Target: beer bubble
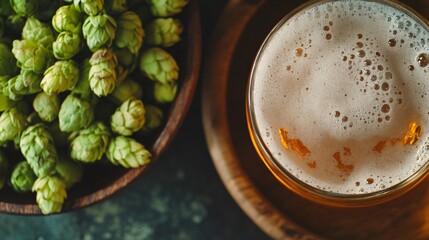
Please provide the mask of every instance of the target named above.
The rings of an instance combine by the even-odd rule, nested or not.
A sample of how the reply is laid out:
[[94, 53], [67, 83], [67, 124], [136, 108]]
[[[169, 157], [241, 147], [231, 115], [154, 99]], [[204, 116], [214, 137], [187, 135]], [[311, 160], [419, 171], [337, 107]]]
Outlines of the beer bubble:
[[388, 91], [390, 87], [388, 83], [387, 82], [383, 82], [382, 86], [382, 90], [384, 91]]
[[375, 90], [379, 90], [380, 88], [379, 84], [374, 84], [374, 88]]
[[389, 104], [385, 104], [381, 107], [381, 111], [384, 113], [386, 113], [390, 112], [390, 105]]
[[359, 33], [358, 35], [357, 33], [358, 39], [362, 39], [363, 37], [363, 35]]
[[364, 65], [366, 66], [370, 66], [372, 63], [373, 62], [369, 59], [365, 59], [367, 60], [364, 60]]
[[347, 122], [349, 118], [346, 116], [345, 115], [342, 119], [343, 122]]
[[356, 45], [358, 48], [361, 48], [365, 45], [361, 42], [357, 42]]
[[325, 31], [329, 31], [330, 29], [330, 27], [328, 26], [324, 26], [323, 30]]
[[385, 120], [388, 121], [390, 121], [391, 118], [390, 115], [386, 115], [388, 116], [385, 116]]
[[371, 78], [372, 81], [376, 81], [377, 80], [377, 76], [376, 75], [372, 75]]
[[327, 40], [331, 40], [332, 39], [332, 35], [329, 33], [328, 34], [327, 33], [325, 37]]
[[397, 43], [395, 39], [390, 39], [388, 42], [389, 46], [391, 47], [395, 47]]
[[337, 118], [341, 116], [341, 113], [338, 111], [335, 112], [335, 117], [337, 117]]
[[392, 79], [393, 78], [393, 74], [390, 72], [386, 72], [385, 75], [385, 79], [388, 80]]
[[362, 58], [366, 56], [366, 52], [363, 50], [359, 50], [358, 52], [358, 56]]
[[374, 179], [372, 178], [368, 178], [367, 180], [367, 184], [371, 184], [374, 183]]
[[382, 65], [378, 65], [377, 68], [379, 71], [383, 71], [384, 67]]
[[418, 63], [420, 67], [426, 67], [429, 63], [429, 58], [428, 54], [424, 53], [422, 53], [418, 55], [417, 60]]
[[409, 65], [408, 68], [411, 72], [412, 71], [415, 69], [413, 65]]

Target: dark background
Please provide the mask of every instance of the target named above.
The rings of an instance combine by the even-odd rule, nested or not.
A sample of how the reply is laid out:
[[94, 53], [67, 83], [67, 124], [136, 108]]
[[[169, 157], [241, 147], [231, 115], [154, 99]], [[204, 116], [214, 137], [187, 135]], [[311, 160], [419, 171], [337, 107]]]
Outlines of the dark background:
[[[206, 144], [202, 127], [201, 112], [201, 89], [202, 81], [201, 77], [189, 112], [179, 131], [167, 150], [150, 169], [141, 176], [133, 184], [117, 193], [112, 197], [102, 202], [77, 211], [49, 216], [21, 216], [5, 214], [0, 214], [0, 239], [81, 239], [85, 240], [106, 239], [173, 239], [177, 240], [198, 239], [269, 239], [243, 212], [228, 193], [220, 179], [212, 163]], [[206, 48], [220, 12], [227, 1], [223, 0], [200, 0], [201, 18], [203, 34], [203, 47]]]

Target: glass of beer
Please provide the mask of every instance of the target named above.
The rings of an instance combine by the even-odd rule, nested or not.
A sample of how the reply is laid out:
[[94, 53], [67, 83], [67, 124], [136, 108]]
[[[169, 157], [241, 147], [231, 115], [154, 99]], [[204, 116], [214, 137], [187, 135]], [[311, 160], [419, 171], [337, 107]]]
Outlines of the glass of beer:
[[319, 0], [306, 3], [283, 18], [270, 33], [262, 45], [253, 65], [247, 91], [246, 105], [248, 125], [252, 141], [264, 163], [279, 181], [292, 191], [308, 199], [321, 203], [336, 206], [365, 206], [381, 203], [397, 197], [411, 189], [429, 173], [429, 24], [423, 17], [402, 3], [386, 0]]

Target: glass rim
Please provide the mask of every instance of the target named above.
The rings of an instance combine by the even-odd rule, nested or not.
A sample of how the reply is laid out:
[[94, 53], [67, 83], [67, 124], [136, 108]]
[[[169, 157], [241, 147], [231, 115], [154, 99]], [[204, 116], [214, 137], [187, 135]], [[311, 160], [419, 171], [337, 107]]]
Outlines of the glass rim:
[[[369, 206], [385, 202], [400, 196], [413, 188], [425, 178], [429, 173], [429, 160], [424, 163], [419, 169], [409, 176], [396, 184], [384, 189], [366, 193], [348, 194], [331, 192], [313, 186], [297, 178], [278, 162], [269, 149], [262, 141], [262, 136], [257, 126], [253, 106], [253, 97], [252, 93], [254, 88], [253, 84], [255, 81], [255, 73], [256, 69], [259, 64], [262, 54], [275, 35], [288, 21], [299, 13], [308, 9], [314, 7], [330, 2], [345, 1], [343, 0], [311, 0], [299, 6], [287, 14], [274, 26], [265, 39], [259, 49], [252, 66], [246, 90], [246, 117], [248, 128], [252, 142], [261, 159], [275, 177], [290, 190], [299, 195], [307, 199], [327, 205], [342, 207], [356, 207]], [[424, 28], [429, 33], [429, 21], [419, 13], [404, 3], [396, 0], [361, 0], [359, 1], [380, 3], [396, 9], [412, 18]]]

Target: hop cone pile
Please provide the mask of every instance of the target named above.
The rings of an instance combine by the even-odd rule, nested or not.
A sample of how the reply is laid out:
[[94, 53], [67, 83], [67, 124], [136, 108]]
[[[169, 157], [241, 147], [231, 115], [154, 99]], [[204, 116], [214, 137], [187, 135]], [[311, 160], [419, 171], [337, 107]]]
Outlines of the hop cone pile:
[[156, 139], [155, 130], [162, 126], [164, 113], [173, 105], [166, 105], [175, 99], [179, 83], [179, 66], [174, 58], [178, 50], [171, 47], [180, 42], [183, 29], [179, 14], [190, 0], [0, 0], [0, 190], [4, 186], [21, 193], [33, 191], [42, 214], [60, 212], [67, 195], [67, 191], [82, 179], [86, 166], [90, 164], [95, 168], [107, 163], [126, 168], [136, 168], [148, 164], [151, 160], [151, 154], [142, 143]]

